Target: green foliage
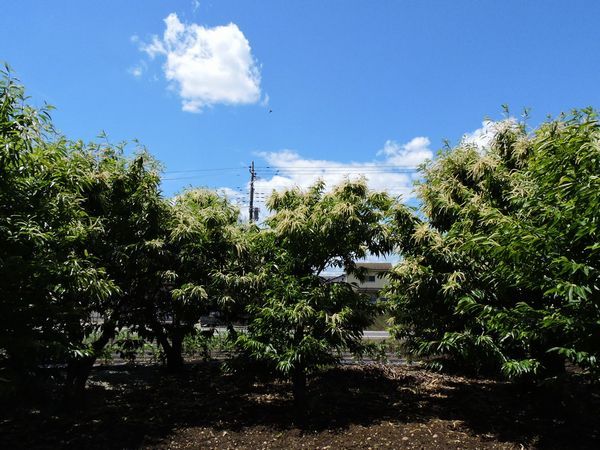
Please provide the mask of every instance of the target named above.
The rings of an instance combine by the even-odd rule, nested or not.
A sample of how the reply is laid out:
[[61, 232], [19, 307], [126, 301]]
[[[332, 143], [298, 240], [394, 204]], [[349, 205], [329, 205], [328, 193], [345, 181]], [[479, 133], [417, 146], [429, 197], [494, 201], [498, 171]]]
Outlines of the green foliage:
[[95, 309], [105, 323], [111, 324], [112, 328], [109, 332], [114, 334], [114, 329], [117, 325], [126, 326], [133, 322], [140, 305], [152, 300], [153, 296], [160, 288], [157, 278], [164, 259], [164, 223], [168, 216], [168, 204], [162, 199], [159, 186], [158, 164], [142, 149], [131, 161], [123, 156], [123, 146], [113, 146], [109, 144], [93, 144], [87, 147], [80, 144], [86, 153], [92, 180], [86, 188], [84, 206], [88, 215], [99, 225], [100, 232], [86, 243], [88, 252], [93, 255], [120, 290]]
[[380, 255], [391, 251], [391, 245], [386, 224], [393, 201], [384, 194], [370, 192], [364, 181], [351, 182], [347, 181], [326, 194], [324, 184], [320, 182], [305, 192], [297, 189], [271, 195], [268, 205], [275, 213], [265, 221], [268, 227], [260, 233], [255, 243], [255, 251], [261, 255], [262, 261], [257, 267], [259, 281], [263, 287], [262, 292], [248, 307], [250, 318], [248, 333], [239, 336], [238, 345], [254, 359], [262, 362], [283, 376], [293, 378], [295, 399], [302, 401], [307, 375], [324, 365], [336, 363], [342, 348], [358, 352], [362, 346], [362, 332], [371, 323], [377, 308], [364, 296], [358, 293], [348, 283], [331, 283], [320, 276], [324, 269], [331, 266], [344, 267], [349, 271], [356, 271], [354, 262], [370, 253]]
[[55, 133], [49, 119], [48, 108], [37, 110], [27, 105], [23, 88], [7, 72], [3, 72], [0, 82], [0, 346], [4, 368], [21, 376], [34, 370], [38, 363], [81, 354], [84, 350], [79, 339], [73, 338], [92, 310], [120, 290], [88, 251], [86, 243], [102, 233], [102, 226], [88, 215], [85, 206], [85, 191], [94, 181], [89, 169], [87, 155], [79, 148]]
[[[53, 131], [48, 107], [38, 110], [28, 105], [23, 89], [6, 70], [0, 79], [0, 380], [28, 380], [42, 364], [68, 363], [67, 387], [82, 390], [95, 359], [116, 354], [131, 361], [144, 353], [165, 357], [169, 368], [179, 368], [185, 355], [208, 357], [214, 348], [229, 353], [236, 347], [244, 358], [293, 381], [295, 399], [302, 405], [307, 376], [325, 366], [338, 363], [342, 351], [381, 356], [383, 346], [363, 343], [362, 333], [382, 310], [348, 283], [331, 282], [321, 275], [328, 268], [340, 268], [360, 279], [365, 275], [356, 266], [356, 260], [400, 251], [403, 260], [391, 272], [387, 308], [393, 322], [392, 330], [410, 356], [427, 356], [432, 365], [452, 361], [479, 371], [493, 371], [509, 378], [538, 377], [560, 373], [567, 360], [597, 377], [600, 370], [600, 125], [593, 110], [577, 111], [544, 124], [528, 135], [524, 125], [510, 120], [500, 123], [492, 143], [484, 150], [464, 142], [422, 167], [423, 180], [418, 186], [422, 211], [397, 204], [384, 193], [369, 192], [365, 181], [347, 181], [327, 192], [321, 181], [307, 190], [294, 189], [271, 195], [268, 204], [273, 213], [262, 228], [238, 224], [238, 210], [214, 191], [190, 188], [168, 202], [160, 192], [160, 166], [142, 147], [129, 159], [122, 144], [73, 142]], [[230, 332], [212, 337], [196, 329], [201, 316], [217, 310]], [[249, 321], [247, 332], [238, 333], [232, 324], [240, 319]]]
[[225, 199], [215, 192], [204, 189], [192, 189], [184, 192], [176, 197], [169, 209], [169, 215], [163, 226], [165, 233], [165, 259], [163, 267], [157, 279], [159, 283], [155, 291], [158, 295], [143, 307], [143, 314], [139, 315], [138, 329], [149, 337], [156, 338], [164, 350], [170, 367], [175, 369], [183, 363], [183, 342], [186, 336], [195, 334], [194, 327], [199, 321], [202, 315], [219, 308], [225, 311], [232, 308], [230, 297], [226, 296], [222, 287], [222, 274], [231, 261], [241, 254], [244, 246], [240, 228], [237, 223], [238, 210]]
[[[0, 371], [11, 378], [20, 379], [23, 374], [33, 373], [40, 363], [68, 363], [66, 391], [81, 392], [95, 359], [116, 352], [132, 360], [148, 341], [157, 339], [169, 363], [182, 364], [183, 338], [192, 333], [201, 315], [218, 308], [230, 319], [244, 307], [237, 299], [247, 299], [248, 287], [246, 236], [237, 223], [239, 211], [216, 193], [202, 189], [185, 191], [171, 202], [164, 199], [160, 190], [160, 165], [141, 147], [132, 158], [125, 158], [125, 144], [112, 145], [106, 138], [99, 143], [72, 142], [53, 131], [47, 107], [39, 111], [27, 105], [24, 89], [5, 72], [0, 85]], [[117, 334], [122, 329], [130, 330], [130, 335]]]
[[67, 390], [76, 385], [82, 389], [92, 364], [115, 334], [118, 326], [130, 323], [141, 303], [148, 301], [157, 290], [156, 271], [161, 262], [162, 232], [167, 204], [160, 195], [158, 165], [142, 150], [132, 161], [123, 156], [123, 146], [106, 143], [85, 145], [80, 142], [72, 142], [54, 132], [47, 109], [38, 111], [26, 104], [23, 88], [5, 72], [0, 85], [0, 292], [0, 344], [3, 367], [19, 379], [25, 374], [34, 372], [40, 363], [68, 362]]
[[406, 340], [413, 353], [421, 355], [449, 355], [476, 369], [496, 370], [508, 377], [542, 376], [563, 370], [565, 358], [591, 372], [598, 372], [597, 358], [600, 341], [600, 295], [598, 245], [600, 202], [600, 126], [593, 112], [585, 109], [546, 123], [529, 136], [523, 126], [510, 121], [502, 123], [490, 147], [480, 150], [466, 143], [447, 151], [423, 168], [424, 179], [419, 188], [426, 222], [405, 210], [396, 218], [396, 234], [404, 259], [393, 271], [390, 293], [397, 337]]

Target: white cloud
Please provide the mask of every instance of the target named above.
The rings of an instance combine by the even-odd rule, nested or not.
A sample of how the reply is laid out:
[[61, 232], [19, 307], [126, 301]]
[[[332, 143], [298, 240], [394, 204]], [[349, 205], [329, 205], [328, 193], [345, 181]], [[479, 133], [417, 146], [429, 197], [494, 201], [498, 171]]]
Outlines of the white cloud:
[[235, 203], [239, 203], [243, 201], [243, 194], [236, 190], [228, 187], [217, 188], [217, 192], [228, 198], [231, 202]]
[[250, 44], [238, 26], [233, 23], [223, 26], [209, 28], [196, 24], [183, 24], [174, 12], [164, 19], [166, 27], [162, 37], [154, 36], [151, 42], [140, 47], [151, 57], [164, 56], [166, 60], [163, 67], [165, 75], [182, 99], [182, 110], [190, 112], [199, 112], [204, 108], [216, 104], [249, 104], [259, 102], [261, 96], [259, 68], [252, 54]]
[[134, 66], [129, 69], [128, 72], [136, 78], [140, 78], [143, 74], [144, 70], [144, 67], [140, 64], [135, 66]]
[[131, 74], [135, 77], [140, 77], [142, 74], [142, 69], [138, 66], [135, 67], [131, 69]]
[[482, 150], [489, 147], [498, 132], [507, 127], [513, 127], [517, 125], [517, 121], [515, 117], [510, 117], [501, 121], [484, 120], [481, 127], [470, 133], [465, 134], [462, 139], [462, 143], [475, 145], [478, 149]]
[[384, 155], [387, 157], [386, 164], [406, 166], [417, 166], [427, 159], [432, 158], [432, 151], [429, 149], [430, 141], [427, 137], [416, 137], [407, 143], [402, 145], [392, 140], [386, 141], [383, 148], [377, 153], [380, 155]]
[[269, 95], [267, 94], [265, 94], [262, 99], [260, 103], [261, 106], [266, 107], [269, 105], [270, 99]]
[[[273, 190], [279, 191], [295, 187], [306, 188], [311, 185], [319, 178], [325, 181], [327, 188], [331, 188], [346, 178], [355, 179], [364, 175], [371, 189], [385, 191], [392, 195], [401, 197], [402, 201], [407, 201], [414, 197], [413, 183], [419, 175], [414, 170], [416, 166], [433, 157], [429, 139], [424, 137], [417, 137], [405, 144], [399, 144], [393, 140], [385, 142], [384, 147], [376, 153], [384, 157], [365, 162], [344, 162], [322, 159], [313, 159], [302, 157], [298, 152], [291, 150], [284, 150], [273, 152], [262, 152], [256, 153], [265, 163], [257, 162], [257, 172], [258, 178], [254, 184], [257, 195], [255, 204], [260, 208], [262, 219], [268, 214], [264, 202]], [[248, 195], [225, 188], [224, 191], [231, 200], [238, 201], [242, 206], [242, 216], [246, 219], [248, 215], [247, 208]]]

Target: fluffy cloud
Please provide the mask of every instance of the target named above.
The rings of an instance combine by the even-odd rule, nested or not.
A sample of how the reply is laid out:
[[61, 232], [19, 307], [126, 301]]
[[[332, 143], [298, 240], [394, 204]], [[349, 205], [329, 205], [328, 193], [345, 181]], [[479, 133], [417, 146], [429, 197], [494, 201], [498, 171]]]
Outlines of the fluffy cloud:
[[141, 77], [143, 73], [143, 68], [139, 65], [135, 65], [137, 66], [134, 66], [129, 69], [129, 73], [133, 76], [137, 78]]
[[[377, 153], [381, 158], [366, 162], [344, 162], [322, 159], [311, 159], [303, 157], [297, 152], [292, 150], [285, 150], [274, 152], [261, 152], [257, 154], [265, 163], [257, 162], [257, 174], [259, 178], [255, 181], [256, 200], [255, 204], [259, 207], [263, 218], [267, 213], [264, 201], [274, 190], [278, 191], [295, 187], [305, 188], [311, 185], [318, 179], [323, 179], [329, 188], [348, 178], [353, 179], [365, 177], [371, 189], [385, 191], [392, 195], [401, 197], [402, 201], [407, 201], [414, 197], [413, 184], [418, 177], [415, 168], [424, 161], [433, 157], [429, 139], [424, 137], [417, 137], [405, 144], [400, 144], [394, 141], [387, 141]], [[247, 205], [247, 194], [224, 188], [223, 192], [231, 199]], [[247, 218], [248, 213], [245, 205], [242, 209], [242, 215]]]
[[154, 36], [151, 42], [140, 47], [151, 57], [164, 56], [166, 60], [163, 67], [166, 77], [181, 97], [183, 111], [200, 112], [203, 108], [216, 104], [246, 104], [257, 103], [261, 96], [259, 68], [252, 54], [249, 42], [236, 24], [231, 23], [227, 25], [210, 28], [195, 24], [183, 24], [174, 12], [164, 19], [166, 27], [162, 37]]
[[496, 134], [503, 129], [507, 127], [515, 127], [517, 124], [517, 119], [510, 117], [500, 121], [486, 120], [482, 122], [482, 127], [479, 128], [470, 133], [465, 134], [462, 139], [462, 144], [471, 144], [482, 150], [489, 147]]
[[416, 137], [407, 143], [402, 145], [392, 140], [386, 141], [383, 148], [377, 154], [386, 156], [386, 164], [402, 166], [417, 166], [426, 160], [432, 158], [432, 153], [429, 147], [430, 145], [430, 140], [426, 137]]
[[136, 65], [132, 66], [128, 69], [128, 73], [134, 77], [136, 78], [140, 78], [146, 72], [147, 66], [147, 65], [145, 61], [141, 61], [136, 64]]

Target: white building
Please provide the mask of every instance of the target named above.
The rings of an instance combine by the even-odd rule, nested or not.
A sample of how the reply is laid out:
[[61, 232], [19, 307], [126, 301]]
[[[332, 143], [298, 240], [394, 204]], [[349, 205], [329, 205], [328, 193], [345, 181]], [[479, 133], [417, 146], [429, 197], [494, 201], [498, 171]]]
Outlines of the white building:
[[393, 264], [385, 262], [376, 262], [372, 263], [366, 262], [358, 262], [356, 265], [357, 269], [364, 271], [364, 278], [361, 282], [354, 274], [349, 274], [345, 276], [345, 281], [356, 286], [359, 291], [368, 295], [375, 299], [379, 297], [379, 293], [388, 283], [387, 273], [391, 270]]
[[379, 293], [388, 283], [387, 273], [391, 270], [393, 264], [384, 262], [376, 262], [372, 263], [366, 262], [356, 262], [356, 268], [362, 271], [365, 277], [361, 280], [355, 274], [344, 274], [336, 276], [327, 277], [329, 282], [347, 282], [355, 286], [359, 292], [369, 295], [372, 299], [376, 299], [380, 297]]

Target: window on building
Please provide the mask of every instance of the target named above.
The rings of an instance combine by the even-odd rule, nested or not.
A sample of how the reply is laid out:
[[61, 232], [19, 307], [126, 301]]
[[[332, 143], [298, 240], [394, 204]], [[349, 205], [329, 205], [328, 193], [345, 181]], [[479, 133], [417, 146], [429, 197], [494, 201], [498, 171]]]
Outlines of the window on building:
[[373, 275], [369, 275], [367, 278], [367, 282], [375, 282], [375, 278], [377, 278]]

